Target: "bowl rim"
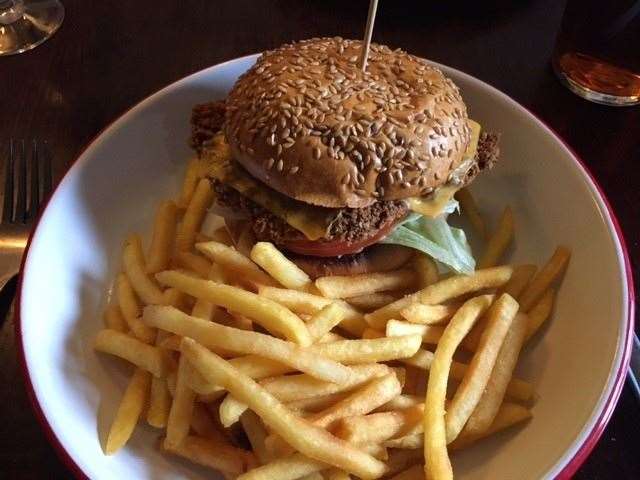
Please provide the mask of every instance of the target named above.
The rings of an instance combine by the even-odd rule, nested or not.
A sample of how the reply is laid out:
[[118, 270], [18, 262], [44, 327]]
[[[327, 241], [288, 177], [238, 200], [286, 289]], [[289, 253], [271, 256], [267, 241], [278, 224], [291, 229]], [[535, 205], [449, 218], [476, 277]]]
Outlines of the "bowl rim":
[[[566, 461], [554, 478], [558, 480], [570, 480], [588, 457], [600, 438], [617, 404], [624, 385], [631, 356], [635, 317], [635, 287], [629, 253], [622, 229], [613, 209], [604, 191], [593, 174], [575, 150], [552, 128], [536, 114], [506, 94], [486, 82], [455, 68], [429, 60], [433, 65], [444, 70], [448, 70], [475, 83], [499, 96], [536, 120], [543, 129], [564, 147], [575, 164], [583, 173], [603, 207], [612, 226], [622, 258], [622, 263], [627, 290], [627, 315], [619, 367], [615, 373], [611, 391], [603, 404], [594, 424], [582, 442], [569, 459], [561, 458], [551, 469], [557, 469], [561, 462]], [[64, 447], [51, 426], [37, 398], [26, 360], [25, 344], [22, 332], [22, 316], [21, 308], [23, 288], [23, 274], [29, 258], [30, 249], [43, 215], [67, 178], [75, 170], [88, 149], [98, 142], [105, 133], [134, 113], [167, 92], [206, 72], [258, 57], [262, 53], [253, 53], [215, 64], [182, 77], [152, 93], [119, 115], [98, 132], [81, 150], [72, 162], [44, 204], [44, 208], [39, 213], [29, 237], [21, 263], [16, 294], [14, 318], [14, 331], [17, 347], [18, 361], [29, 401], [42, 430], [62, 462], [71, 472], [76, 479], [90, 479], [89, 475], [84, 471]]]

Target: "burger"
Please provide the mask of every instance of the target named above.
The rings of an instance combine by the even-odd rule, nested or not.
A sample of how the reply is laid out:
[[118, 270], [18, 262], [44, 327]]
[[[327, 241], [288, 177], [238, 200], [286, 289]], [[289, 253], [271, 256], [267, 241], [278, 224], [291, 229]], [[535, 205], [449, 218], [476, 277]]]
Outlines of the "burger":
[[365, 72], [357, 64], [362, 42], [337, 38], [319, 38], [287, 44], [262, 54], [251, 68], [239, 78], [225, 100], [194, 107], [192, 118], [192, 144], [206, 165], [215, 193], [213, 212], [224, 217], [227, 228], [235, 243], [262, 241], [272, 242], [311, 276], [391, 270], [408, 261], [416, 250], [435, 258], [443, 268], [466, 274], [475, 268], [464, 232], [448, 225], [446, 217], [457, 209], [454, 193], [471, 182], [482, 171], [492, 167], [499, 155], [498, 135], [483, 131], [478, 123], [470, 120], [458, 87], [438, 69], [425, 60], [398, 49], [372, 43]]

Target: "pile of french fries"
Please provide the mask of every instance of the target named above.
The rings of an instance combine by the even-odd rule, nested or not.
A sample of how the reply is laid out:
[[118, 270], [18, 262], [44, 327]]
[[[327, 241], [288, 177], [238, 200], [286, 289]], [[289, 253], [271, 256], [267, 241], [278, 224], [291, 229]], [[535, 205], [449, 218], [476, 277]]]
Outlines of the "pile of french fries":
[[191, 162], [179, 200], [162, 202], [156, 216], [152, 238], [146, 253], [139, 235], [131, 235], [124, 245], [122, 273], [118, 275], [105, 316], [106, 327], [94, 339], [95, 350], [127, 360], [134, 368], [103, 447], [111, 455], [127, 443], [137, 424], [144, 421], [161, 432], [160, 449], [219, 471], [229, 480], [388, 478], [396, 480], [453, 478], [449, 454], [531, 417], [530, 407], [535, 395], [531, 384], [513, 374], [522, 349], [548, 319], [553, 308], [555, 285], [568, 264], [570, 251], [560, 246], [539, 272], [534, 265], [496, 266], [512, 241], [514, 229], [513, 213], [507, 208], [491, 236], [468, 191], [458, 196], [475, 229], [487, 239], [477, 272], [468, 276], [440, 276], [433, 260], [419, 254], [400, 271], [311, 279], [270, 243], [257, 242], [246, 255], [234, 248], [223, 226], [203, 236], [200, 229], [214, 194], [198, 163]]

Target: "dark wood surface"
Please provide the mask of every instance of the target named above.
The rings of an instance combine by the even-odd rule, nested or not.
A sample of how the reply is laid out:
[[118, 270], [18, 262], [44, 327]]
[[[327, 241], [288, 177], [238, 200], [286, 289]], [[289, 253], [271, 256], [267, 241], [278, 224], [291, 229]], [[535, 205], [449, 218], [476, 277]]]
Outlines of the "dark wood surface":
[[[289, 40], [317, 36], [361, 37], [368, 2], [276, 0], [272, 1], [142, 0], [131, 2], [108, 0], [63, 0], [68, 14], [60, 31], [49, 42], [26, 54], [0, 59], [0, 143], [12, 138], [40, 138], [48, 141], [55, 159], [55, 174], [61, 176], [84, 146], [107, 124], [152, 92], [190, 73], [231, 58], [271, 48]], [[606, 192], [626, 234], [636, 278], [640, 276], [640, 108], [610, 108], [592, 104], [573, 95], [558, 83], [549, 67], [549, 60], [564, 4], [556, 0], [484, 2], [381, 1], [373, 41], [399, 47], [462, 70], [497, 87], [536, 113], [562, 136], [585, 161]], [[2, 325], [0, 348], [0, 477], [15, 479], [71, 478], [45, 439], [27, 401], [15, 352], [12, 320]], [[577, 475], [578, 479], [640, 479], [640, 407], [627, 384], [610, 423], [594, 451]], [[0, 305], [6, 311], [8, 302], [5, 296]], [[452, 6], [432, 6], [443, 2]]]

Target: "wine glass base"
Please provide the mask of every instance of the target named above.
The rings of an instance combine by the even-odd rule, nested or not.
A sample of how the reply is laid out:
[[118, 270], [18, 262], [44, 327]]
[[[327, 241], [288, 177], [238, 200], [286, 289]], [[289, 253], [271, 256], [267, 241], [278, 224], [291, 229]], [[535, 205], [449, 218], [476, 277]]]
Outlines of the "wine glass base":
[[25, 0], [23, 4], [19, 6], [21, 10], [0, 15], [0, 56], [18, 54], [32, 49], [44, 42], [55, 33], [63, 22], [65, 10], [62, 4], [57, 0]]
[[622, 96], [612, 95], [596, 91], [585, 86], [574, 80], [560, 69], [554, 64], [554, 70], [561, 83], [574, 93], [579, 96], [589, 101], [600, 104], [610, 106], [634, 106], [640, 104], [640, 95]]

